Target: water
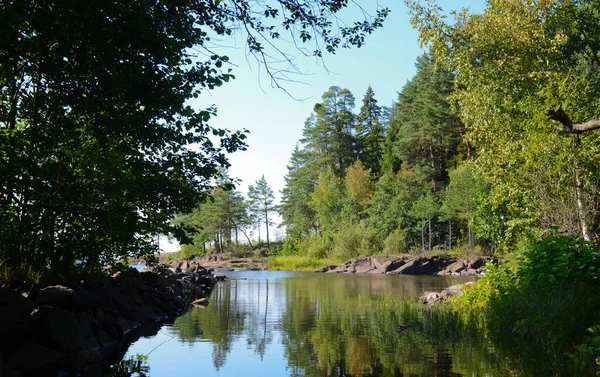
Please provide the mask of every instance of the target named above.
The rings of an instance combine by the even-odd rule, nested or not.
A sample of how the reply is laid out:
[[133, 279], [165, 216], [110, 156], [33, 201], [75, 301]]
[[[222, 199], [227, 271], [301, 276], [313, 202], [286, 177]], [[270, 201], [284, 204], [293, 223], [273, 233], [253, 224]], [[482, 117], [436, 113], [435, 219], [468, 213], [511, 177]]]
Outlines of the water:
[[215, 287], [207, 307], [195, 307], [170, 325], [166, 325], [154, 336], [140, 339], [129, 348], [122, 362], [112, 367], [114, 376], [246, 376], [414, 376], [509, 375], [509, 371], [503, 369], [492, 351], [479, 344], [472, 344], [465, 340], [433, 336], [407, 317], [392, 311], [382, 302], [395, 302], [422, 294], [426, 290], [439, 291], [448, 286], [467, 281], [463, 278], [430, 276], [342, 275], [279, 272], [248, 271], [227, 274], [234, 280], [222, 282]]

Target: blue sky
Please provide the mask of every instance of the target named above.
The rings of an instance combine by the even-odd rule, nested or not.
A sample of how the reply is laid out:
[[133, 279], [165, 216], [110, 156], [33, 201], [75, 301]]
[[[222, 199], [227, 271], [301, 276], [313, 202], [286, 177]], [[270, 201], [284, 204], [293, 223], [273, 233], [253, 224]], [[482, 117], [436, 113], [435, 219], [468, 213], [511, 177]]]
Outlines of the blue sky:
[[[414, 63], [423, 50], [419, 48], [417, 31], [410, 24], [408, 11], [402, 0], [378, 0], [380, 6], [389, 8], [391, 12], [383, 27], [368, 37], [365, 45], [359, 49], [341, 49], [334, 55], [324, 55], [323, 61], [312, 58], [306, 58], [295, 52], [291, 46], [282, 46], [283, 50], [297, 57], [296, 63], [305, 74], [294, 78], [301, 83], [281, 83], [290, 94], [273, 87], [264, 71], [259, 69], [252, 57], [247, 57], [242, 37], [238, 36], [235, 47], [230, 41], [223, 41], [217, 52], [228, 55], [235, 66], [231, 67], [236, 79], [200, 97], [193, 105], [200, 109], [215, 104], [218, 110], [217, 116], [210, 121], [213, 126], [234, 130], [246, 128], [251, 132], [248, 138], [249, 150], [230, 155], [230, 175], [243, 180], [238, 189], [246, 195], [248, 184], [252, 184], [264, 174], [279, 201], [290, 156], [301, 135], [304, 122], [323, 93], [332, 85], [349, 89], [355, 96], [356, 112], [360, 108], [363, 96], [368, 86], [372, 86], [379, 104], [383, 106], [391, 106], [404, 85], [415, 73]], [[439, 5], [446, 11], [468, 8], [473, 12], [482, 12], [485, 0], [454, 1], [438, 0]], [[346, 12], [341, 16], [345, 19], [361, 19], [355, 10]], [[376, 2], [361, 2], [366, 9], [374, 9]]]

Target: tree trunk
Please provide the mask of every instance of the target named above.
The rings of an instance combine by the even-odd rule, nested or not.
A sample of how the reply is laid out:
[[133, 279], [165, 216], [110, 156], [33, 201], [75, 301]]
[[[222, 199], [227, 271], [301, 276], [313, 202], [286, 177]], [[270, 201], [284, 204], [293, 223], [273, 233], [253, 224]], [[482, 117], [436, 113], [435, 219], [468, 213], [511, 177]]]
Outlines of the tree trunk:
[[579, 221], [581, 229], [582, 235], [585, 241], [591, 241], [592, 238], [589, 229], [586, 213], [586, 209], [583, 192], [583, 184], [579, 172], [579, 167], [577, 161], [575, 161], [574, 166], [575, 189]]
[[435, 157], [433, 149], [433, 146], [429, 146], [429, 155], [430, 153], [431, 166], [434, 171], [434, 176], [431, 181], [432, 187], [432, 191], [435, 192], [437, 191], [437, 182], [435, 178], [435, 167], [436, 169], [435, 161]]
[[424, 245], [425, 245], [424, 228], [425, 224], [422, 220], [421, 225], [422, 225], [421, 228], [422, 247], [422, 251], [424, 251], [425, 250]]
[[428, 249], [431, 253], [432, 247], [432, 222], [430, 218], [428, 221], [428, 228], [429, 238]]
[[453, 221], [449, 220], [449, 250], [451, 253], [452, 249], [452, 222]]
[[[574, 141], [574, 152], [576, 152], [580, 145], [579, 134], [600, 128], [600, 119], [595, 119], [584, 123], [574, 124], [570, 118], [559, 105], [559, 108], [555, 110], [549, 110], [545, 113], [548, 119], [557, 121], [561, 123], [563, 127], [559, 131], [559, 133], [574, 134], [576, 135]], [[583, 188], [583, 184], [579, 172], [580, 168], [577, 160], [577, 156], [575, 156], [574, 163], [574, 171], [575, 189], [577, 205], [577, 211], [582, 235], [585, 241], [591, 241], [591, 235], [587, 219]]]
[[265, 207], [265, 216], [266, 230], [267, 248], [268, 249], [270, 249], [269, 230], [268, 210], [266, 206]]
[[247, 234], [244, 229], [241, 229], [242, 232], [248, 241], [248, 242], [251, 248], [252, 247], [253, 247], [251, 240]]

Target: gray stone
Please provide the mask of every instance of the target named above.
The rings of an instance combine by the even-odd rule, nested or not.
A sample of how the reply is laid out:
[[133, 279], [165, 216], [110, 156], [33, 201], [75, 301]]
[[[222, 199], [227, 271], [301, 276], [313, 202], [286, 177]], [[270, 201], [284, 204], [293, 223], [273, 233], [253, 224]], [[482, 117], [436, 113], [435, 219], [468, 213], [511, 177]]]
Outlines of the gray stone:
[[449, 268], [452, 273], [459, 273], [465, 269], [465, 263], [462, 261], [458, 261], [456, 262], [450, 266], [449, 267]]
[[468, 263], [469, 268], [474, 269], [478, 269], [484, 266], [485, 262], [485, 261], [483, 258], [474, 256], [474, 257], [469, 258]]
[[353, 265], [355, 270], [355, 273], [364, 274], [362, 273], [367, 273], [377, 268], [372, 265], [370, 258], [359, 258], [361, 259], [357, 259]]
[[414, 260], [410, 260], [403, 265], [397, 269], [391, 272], [393, 274], [415, 274], [415, 262]]

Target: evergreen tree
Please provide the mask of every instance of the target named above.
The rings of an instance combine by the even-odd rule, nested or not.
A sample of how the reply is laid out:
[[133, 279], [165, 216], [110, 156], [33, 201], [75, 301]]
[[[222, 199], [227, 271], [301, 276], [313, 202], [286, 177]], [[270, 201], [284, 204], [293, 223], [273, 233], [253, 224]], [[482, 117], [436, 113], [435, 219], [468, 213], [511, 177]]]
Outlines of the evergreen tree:
[[287, 166], [288, 172], [285, 178], [285, 186], [282, 192], [281, 204], [279, 208], [286, 230], [287, 235], [293, 239], [300, 239], [309, 235], [316, 230], [315, 217], [315, 211], [308, 205], [318, 177], [308, 164], [308, 153], [304, 150], [300, 150], [297, 145], [292, 154], [289, 165]]
[[432, 59], [427, 54], [417, 58], [417, 74], [404, 89], [401, 94], [395, 110], [392, 126], [395, 139], [392, 153], [396, 154], [396, 159], [402, 161], [402, 169], [413, 169], [425, 179], [431, 183], [432, 190], [436, 191], [440, 188], [440, 184], [447, 183], [447, 170], [449, 163], [456, 154], [460, 139], [461, 122], [452, 110], [447, 98], [453, 89], [453, 75], [441, 69], [435, 69]]
[[273, 190], [269, 187], [264, 175], [260, 179], [256, 181], [254, 186], [249, 186], [248, 196], [253, 204], [254, 209], [261, 214], [266, 227], [266, 232], [267, 248], [270, 249], [269, 225], [272, 225], [270, 221], [269, 214], [275, 210], [275, 206], [273, 205], [274, 197]]
[[358, 154], [356, 141], [354, 133], [354, 124], [355, 116], [352, 112], [354, 105], [354, 97], [348, 89], [342, 89], [333, 85], [322, 97], [323, 102], [315, 104], [314, 111], [316, 115], [313, 126], [308, 128], [307, 133], [303, 141], [313, 150], [319, 152], [316, 161], [324, 161], [318, 165], [319, 168], [330, 167], [338, 177], [343, 176], [346, 168], [353, 163]]
[[361, 148], [360, 155], [364, 163], [366, 169], [370, 170], [373, 178], [379, 178], [383, 156], [383, 146], [385, 139], [385, 131], [381, 122], [382, 108], [377, 105], [377, 101], [374, 96], [374, 92], [370, 85], [365, 94], [361, 108], [357, 118], [356, 130], [360, 141], [359, 145]]

